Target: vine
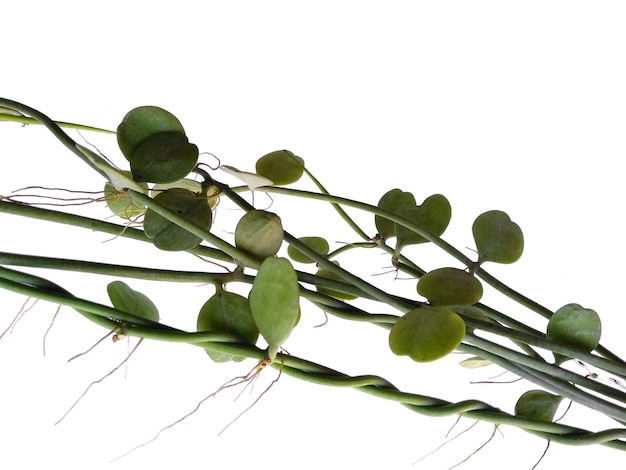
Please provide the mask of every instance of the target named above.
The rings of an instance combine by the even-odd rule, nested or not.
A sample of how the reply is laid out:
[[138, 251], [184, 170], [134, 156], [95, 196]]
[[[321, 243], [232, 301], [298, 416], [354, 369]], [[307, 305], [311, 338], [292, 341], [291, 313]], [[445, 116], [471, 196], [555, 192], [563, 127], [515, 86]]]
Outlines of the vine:
[[[436, 193], [419, 203], [412, 193], [395, 188], [381, 195], [376, 206], [329, 193], [300, 156], [286, 150], [271, 152], [257, 161], [255, 174], [222, 164], [223, 169], [245, 182], [243, 186], [231, 187], [201, 166], [198, 147], [190, 142], [179, 119], [155, 105], [131, 109], [114, 132], [92, 127], [55, 121], [26, 105], [0, 98], [0, 120], [44, 125], [62, 144], [104, 178], [102, 198], [95, 198], [95, 189], [65, 203], [103, 200], [121, 222], [117, 223], [38, 206], [24, 192], [0, 197], [0, 212], [88, 229], [155, 245], [155, 249], [193, 254], [222, 267], [216, 271], [163, 270], [144, 267], [139, 259], [131, 266], [0, 252], [0, 287], [21, 295], [65, 305], [116, 334], [169, 342], [181, 342], [206, 349], [209, 359], [218, 363], [252, 358], [259, 362], [251, 379], [268, 365], [291, 377], [321, 385], [350, 388], [398, 403], [417, 413], [433, 416], [459, 415], [500, 425], [515, 426], [549, 441], [572, 445], [602, 445], [626, 451], [626, 362], [601, 343], [601, 319], [595, 311], [572, 302], [553, 312], [492, 277], [484, 267], [489, 263], [512, 264], [522, 256], [525, 245], [522, 230], [505, 212], [494, 210], [478, 215], [472, 227], [477, 259], [471, 259], [441, 238], [451, 220], [451, 206], [445, 196]], [[350, 376], [329, 367], [290, 355], [281, 349], [302, 316], [300, 299], [306, 299], [325, 313], [347, 321], [368, 322], [383, 329], [380, 341], [387, 341], [392, 352], [422, 363], [437, 360], [456, 350], [471, 355], [475, 364], [496, 364], [535, 387], [519, 397], [511, 414], [476, 398], [453, 402], [401, 390], [377, 375]], [[50, 280], [7, 267], [14, 266], [79, 272], [120, 278], [213, 284], [215, 291], [198, 312], [196, 331], [187, 331], [162, 323], [152, 300], [118, 280], [108, 285], [112, 307], [80, 298]], [[253, 191], [329, 204], [360, 240], [333, 251], [323, 233], [297, 238], [283, 229], [282, 215], [256, 208], [241, 195]], [[390, 293], [344, 267], [337, 262], [347, 250], [378, 249], [389, 255], [394, 270], [416, 280], [416, 296], [409, 298]], [[553, 418], [563, 398], [614, 419], [616, 427], [596, 432], [560, 423]], [[99, 154], [73, 140], [62, 128], [114, 134], [128, 168], [119, 168]], [[483, 282], [545, 320], [545, 331], [540, 331], [483, 303]], [[402, 252], [407, 245], [429, 243], [453, 257], [466, 268], [444, 266], [427, 272]], [[210, 231], [223, 199], [245, 211], [233, 231], [233, 243]], [[609, 384], [598, 382], [590, 374], [576, 373], [561, 366], [571, 360], [594, 366], [610, 377]], [[368, 213], [377, 231], [362, 228], [345, 212], [345, 206]], [[319, 192], [287, 187], [307, 175]], [[360, 299], [391, 309], [392, 313], [375, 313], [361, 306]], [[248, 296], [228, 292], [229, 283], [249, 284]], [[285, 245], [287, 258], [278, 254]]]

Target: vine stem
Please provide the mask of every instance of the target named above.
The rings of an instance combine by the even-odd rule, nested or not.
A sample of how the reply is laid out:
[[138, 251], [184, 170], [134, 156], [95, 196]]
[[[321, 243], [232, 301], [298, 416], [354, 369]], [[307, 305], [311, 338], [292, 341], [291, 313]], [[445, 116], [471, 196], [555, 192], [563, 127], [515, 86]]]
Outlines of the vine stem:
[[[625, 362], [601, 346], [595, 350], [614, 361], [553, 344], [532, 329], [517, 327], [513, 320], [494, 311], [487, 313], [499, 323], [493, 324], [462, 313], [469, 331], [458, 349], [486, 358], [523, 378], [611, 417], [623, 425], [626, 421], [626, 409], [581, 389], [582, 387], [626, 403], [626, 394], [620, 391], [547, 363], [531, 347], [538, 347], [578, 358], [621, 376], [626, 377]], [[359, 390], [399, 402], [415, 411], [436, 416], [458, 414], [503, 424], [512, 424], [548, 439], [571, 444], [600, 443], [626, 450], [626, 429], [617, 429], [594, 433], [553, 423], [538, 422], [511, 416], [478, 400], [450, 403], [434, 398], [401, 392], [386, 380], [376, 376], [350, 377], [328, 368], [280, 353], [272, 365], [293, 376], [326, 385], [354, 387]], [[160, 340], [185, 342], [210, 349], [237, 351], [233, 354], [252, 358], [267, 353], [227, 335], [212, 335], [206, 332], [190, 333], [119, 310], [75, 297], [67, 291], [45, 279], [0, 267], [0, 287], [71, 307], [91, 320], [108, 328], [116, 327], [128, 334]], [[202, 248], [239, 264], [258, 270], [258, 260], [159, 204], [142, 192], [134, 182], [89, 150], [73, 141], [61, 128], [78, 126], [53, 121], [38, 111], [16, 102], [0, 98], [0, 104], [18, 113], [5, 112], [0, 105], [0, 118], [26, 123], [37, 122], [43, 124], [68, 148], [115, 186], [130, 184], [128, 194], [134, 200], [214, 246]], [[322, 193], [274, 187], [262, 187], [257, 190], [326, 201], [332, 204], [349, 226], [368, 242], [372, 240], [347, 214], [341, 206], [348, 206], [384, 217], [420, 235], [468, 267], [485, 282], [522, 305], [546, 318], [551, 318], [551, 311], [500, 282], [473, 261], [439, 237], [392, 213], [364, 203], [331, 195], [312, 174], [304, 169]], [[334, 284], [340, 289], [354, 292], [361, 297], [374, 299], [403, 312], [416, 307], [419, 302], [392, 295], [339, 267], [286, 232], [285, 241], [346, 281]], [[171, 277], [181, 281], [197, 275], [216, 281], [250, 280], [240, 269], [230, 273], [187, 273], [187, 277], [178, 272], [54, 259], [53, 263], [59, 269], [97, 271], [101, 269], [121, 275]], [[302, 296], [337, 315], [374, 323], [389, 329], [398, 317], [391, 315], [373, 315], [301, 287]], [[475, 329], [503, 336], [524, 348], [525, 354], [484, 339], [474, 334]], [[225, 195], [247, 211], [255, 209], [228, 186], [210, 179]], [[21, 215], [29, 211], [43, 218], [52, 212], [35, 212], [23, 205], [0, 201], [0, 209], [12, 210]], [[24, 263], [31, 262], [45, 268], [48, 259], [0, 253], [0, 257]], [[148, 241], [143, 233], [124, 227], [135, 238]], [[406, 268], [419, 274], [420, 269], [405, 257]], [[320, 285], [320, 278], [308, 274], [310, 283]], [[74, 218], [73, 222], [87, 224], [89, 219]], [[378, 244], [383, 250], [391, 250], [383, 241]], [[80, 126], [88, 130], [108, 132], [102, 129]], [[301, 281], [307, 282], [306, 273], [301, 273]], [[508, 328], [498, 322], [513, 326]]]
[[[0, 106], [0, 121], [7, 121], [25, 124], [31, 124], [40, 125], [42, 124], [40, 120], [26, 116], [22, 114], [14, 112], [12, 109]], [[117, 132], [106, 129], [78, 124], [59, 121], [52, 121], [57, 125], [62, 128], [74, 129], [109, 134], [115, 134]]]
[[[354, 388], [359, 391], [399, 403], [415, 412], [430, 416], [447, 416], [456, 414], [475, 419], [501, 424], [513, 425], [546, 439], [570, 445], [580, 445], [599, 444], [626, 451], [626, 429], [611, 429], [599, 432], [593, 432], [552, 422], [537, 421], [511, 415], [478, 400], [469, 400], [453, 403], [437, 398], [400, 391], [388, 381], [375, 375], [350, 376], [324, 366], [280, 352], [271, 366], [295, 378], [322, 385]], [[89, 318], [108, 328], [120, 326], [111, 317], [140, 324], [124, 324], [124, 334], [145, 338], [186, 343], [241, 357], [264, 359], [267, 352], [254, 346], [241, 344], [239, 339], [228, 335], [206, 332], [188, 333], [109, 307], [77, 298], [55, 284], [42, 278], [0, 267], [0, 286], [25, 295], [29, 295], [70, 306]]]

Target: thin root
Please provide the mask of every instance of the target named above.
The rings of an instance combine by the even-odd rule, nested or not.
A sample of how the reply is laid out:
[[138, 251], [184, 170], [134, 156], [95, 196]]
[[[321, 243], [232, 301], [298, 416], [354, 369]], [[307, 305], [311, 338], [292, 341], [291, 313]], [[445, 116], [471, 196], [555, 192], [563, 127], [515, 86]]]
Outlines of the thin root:
[[[270, 359], [262, 359], [245, 375], [236, 377], [227, 381], [216, 390], [199, 401], [194, 409], [177, 420], [161, 429], [153, 438], [133, 448], [121, 455], [110, 461], [110, 463], [114, 462], [147, 445], [157, 440], [163, 432], [179, 424], [197, 412], [204, 403], [209, 399], [216, 396], [217, 394], [226, 389], [234, 387], [243, 383], [247, 383], [256, 379], [263, 369], [270, 363]], [[253, 405], [261, 398], [259, 397], [253, 404]], [[242, 413], [232, 422], [237, 420]], [[248, 410], [249, 406], [244, 412]], [[220, 433], [224, 431], [225, 427]], [[261, 396], [268, 390], [266, 390]]]
[[43, 342], [42, 340], [43, 346], [43, 355], [45, 358], [46, 354], [46, 342], [49, 331], [50, 332], [53, 325], [61, 309], [61, 305], [59, 305], [56, 310], [54, 315], [51, 320], [51, 321], [43, 337]]
[[481, 445], [474, 451], [468, 456], [464, 459], [451, 467], [447, 470], [451, 470], [457, 467], [458, 467], [469, 460], [469, 459], [475, 455], [487, 445], [495, 436], [496, 432], [497, 432], [499, 427], [497, 423], [496, 425], [495, 423], [493, 431], [488, 440]]
[[144, 338], [141, 338], [132, 350], [121, 363], [116, 366], [116, 367], [99, 379], [91, 383], [79, 397], [74, 403], [58, 421], [53, 424], [58, 425], [72, 410], [81, 400], [85, 396], [92, 386], [103, 381], [105, 379], [110, 376], [114, 373], [123, 365], [129, 360], [131, 356], [137, 349], [142, 342]]
[[33, 298], [28, 297], [27, 298], [22, 305], [20, 309], [12, 321], [9, 325], [0, 336], [0, 341], [7, 333], [12, 334], [17, 323], [23, 318], [24, 314], [34, 307], [38, 300], [39, 299], [35, 299], [33, 303], [29, 306], [27, 306], [28, 302]]
[[542, 454], [539, 459], [533, 466], [531, 469], [531, 470], [535, 470], [540, 463], [544, 458], [545, 457], [550, 446], [551, 441], [549, 440], [548, 440], [545, 448]]
[[[413, 463], [414, 465], [425, 459], [427, 457], [434, 454], [446, 445], [453, 441], [465, 433], [471, 430], [479, 422], [475, 420], [475, 422], [465, 429], [453, 437], [447, 440], [443, 443], [433, 450], [429, 452]], [[448, 432], [445, 437], [448, 438], [451, 432], [454, 428], [460, 421], [462, 417], [460, 414], [457, 419]]]
[[325, 318], [323, 322], [314, 326], [313, 328], [319, 328], [324, 326], [328, 323], [329, 319], [328, 315], [326, 311], [322, 310], [322, 314], [323, 313]]
[[104, 336], [100, 339], [87, 350], [72, 357], [67, 361], [68, 363], [90, 352], [98, 345], [103, 341], [110, 336], [115, 334], [119, 329], [119, 327], [118, 327], [109, 332]]
[[[235, 418], [222, 429], [218, 434], [219, 437], [224, 432], [242, 416], [259, 402], [259, 401], [270, 389], [280, 378], [282, 373], [282, 363], [279, 370], [279, 374], [259, 396], [255, 399], [253, 403], [246, 408]], [[257, 375], [258, 378], [258, 372]]]

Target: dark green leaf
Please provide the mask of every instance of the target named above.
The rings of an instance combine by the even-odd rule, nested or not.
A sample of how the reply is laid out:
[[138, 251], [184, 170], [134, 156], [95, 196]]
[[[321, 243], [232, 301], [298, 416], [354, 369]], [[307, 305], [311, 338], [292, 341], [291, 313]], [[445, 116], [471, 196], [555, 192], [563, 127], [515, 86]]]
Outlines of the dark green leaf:
[[128, 285], [121, 281], [113, 281], [107, 285], [107, 293], [114, 307], [120, 310], [157, 322], [159, 321], [159, 315], [158, 310], [152, 301], [148, 297], [141, 293], [132, 289]]
[[[212, 217], [211, 209], [206, 198], [182, 188], [173, 188], [159, 194], [153, 198], [155, 202], [172, 211], [201, 228], [208, 231], [211, 227]], [[146, 234], [158, 248], [168, 251], [174, 251], [187, 250], [195, 247], [201, 242], [200, 238], [166, 219], [149, 208], [144, 217], [144, 230]]]

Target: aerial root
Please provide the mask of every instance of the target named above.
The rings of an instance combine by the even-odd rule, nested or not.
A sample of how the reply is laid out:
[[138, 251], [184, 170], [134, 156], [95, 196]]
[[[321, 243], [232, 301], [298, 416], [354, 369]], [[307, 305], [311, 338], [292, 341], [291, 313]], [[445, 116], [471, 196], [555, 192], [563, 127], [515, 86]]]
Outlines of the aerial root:
[[132, 355], [137, 349], [144, 339], [142, 337], [131, 351], [124, 359], [124, 360], [113, 369], [99, 379], [92, 382], [66, 412], [58, 421], [53, 424], [57, 425], [65, 419], [65, 418], [72, 410], [82, 399], [88, 392], [92, 386], [101, 382], [110, 376], [114, 373], [128, 361]]
[[[433, 450], [429, 452], [413, 463], [415, 465], [429, 456], [432, 455], [448, 444], [455, 440], [465, 433], [471, 430], [479, 422], [475, 420], [475, 422], [465, 429], [443, 443]], [[448, 432], [445, 437], [446, 437], [446, 440], [454, 428], [460, 421], [462, 417], [460, 414]]]
[[[109, 332], [104, 336], [101, 338], [88, 349], [87, 350], [72, 357], [67, 361], [68, 363], [90, 352], [103, 341], [110, 336], [115, 334], [118, 330], [119, 332], [119, 327], [117, 327]], [[117, 340], [113, 339], [114, 343]], [[117, 336], [113, 336], [114, 339]]]
[[34, 307], [38, 300], [39, 299], [35, 299], [31, 305], [28, 305], [29, 301], [33, 299], [31, 297], [27, 297], [19, 310], [14, 318], [9, 325], [0, 336], [0, 341], [7, 333], [12, 334], [17, 323], [23, 318], [24, 314]]
[[[265, 367], [272, 362], [267, 358], [261, 360], [245, 375], [235, 377], [227, 381], [216, 390], [199, 401], [194, 409], [170, 424], [161, 429], [153, 438], [141, 444], [136, 446], [125, 453], [111, 460], [110, 463], [114, 462], [147, 445], [157, 440], [163, 432], [179, 424], [197, 412], [204, 403], [209, 399], [215, 396], [222, 391], [245, 383], [244, 391], [250, 383], [254, 382]], [[260, 400], [260, 399], [278, 379], [277, 377], [268, 387], [254, 402], [241, 413], [218, 434], [220, 434]], [[242, 391], [236, 399], [241, 395]]]
[[44, 334], [42, 342], [43, 350], [43, 355], [45, 358], [46, 354], [46, 343], [47, 337], [52, 328], [53, 325], [61, 309], [61, 305], [58, 305], [56, 310], [46, 331]]
[[469, 460], [469, 459], [475, 455], [481, 450], [488, 444], [490, 443], [493, 438], [494, 438], [496, 433], [499, 429], [499, 425], [498, 424], [494, 424], [494, 428], [492, 433], [489, 438], [474, 451], [464, 459], [451, 467], [448, 468], [448, 470], [451, 470], [458, 467]]

